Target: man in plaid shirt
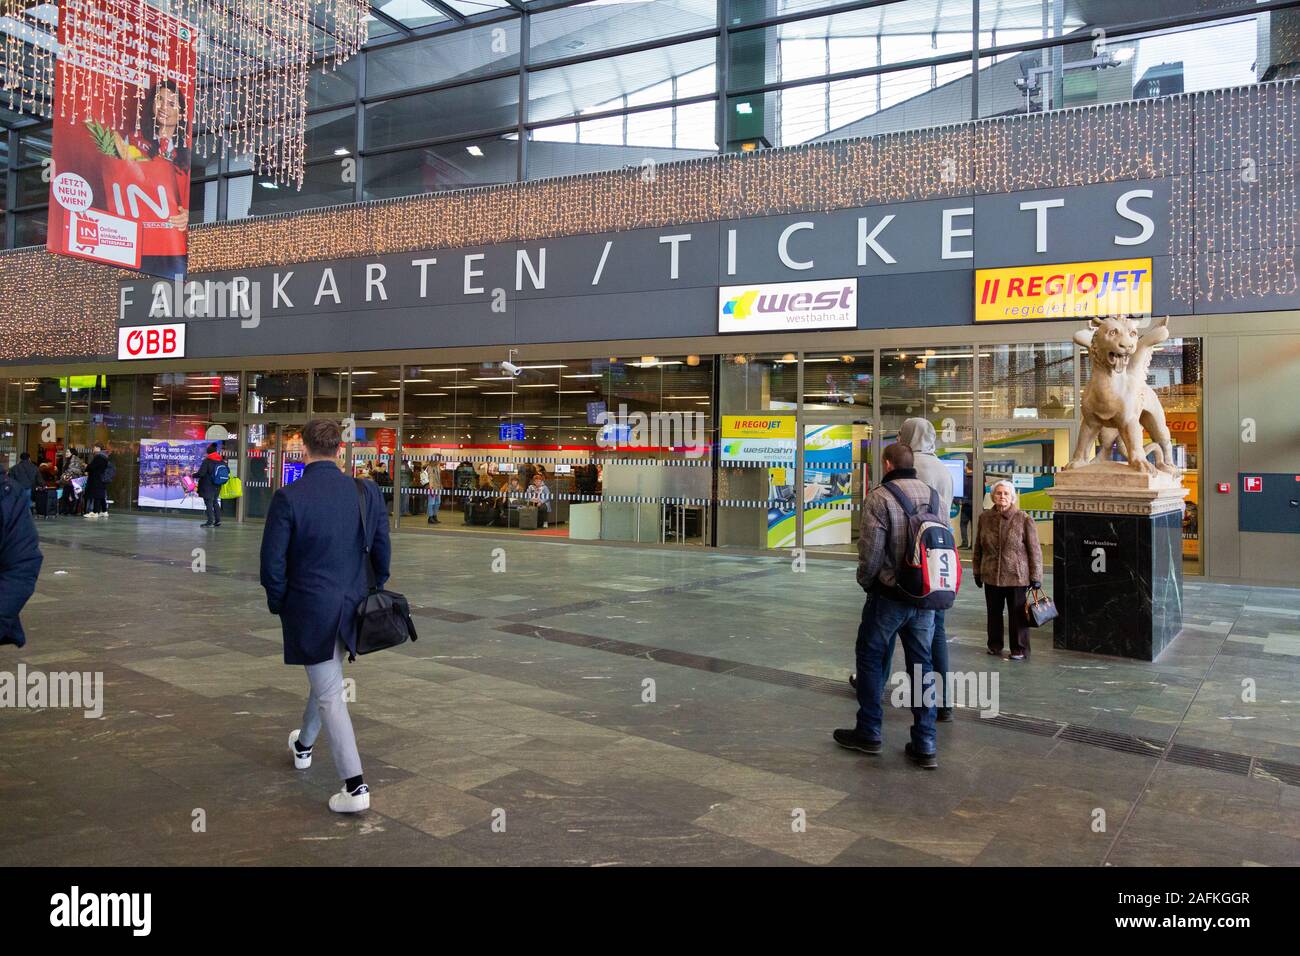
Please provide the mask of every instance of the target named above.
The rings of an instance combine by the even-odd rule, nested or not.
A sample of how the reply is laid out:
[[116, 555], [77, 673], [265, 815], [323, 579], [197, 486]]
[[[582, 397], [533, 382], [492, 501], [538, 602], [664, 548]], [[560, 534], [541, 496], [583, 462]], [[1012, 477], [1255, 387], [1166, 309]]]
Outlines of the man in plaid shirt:
[[884, 483], [895, 483], [918, 509], [929, 509], [931, 488], [916, 477], [912, 448], [898, 442], [884, 449], [884, 482], [870, 492], [865, 501], [859, 541], [858, 583], [867, 594], [856, 641], [857, 689], [859, 706], [855, 728], [834, 730], [833, 739], [843, 747], [874, 755], [882, 751], [884, 659], [896, 635], [902, 638], [909, 680], [920, 665], [922, 685], [911, 687], [913, 722], [910, 741], [905, 748], [906, 755], [916, 764], [927, 769], [937, 768], [936, 741], [936, 707], [932, 701], [927, 707], [922, 693], [932, 671], [931, 648], [935, 611], [918, 607], [896, 588], [896, 570], [903, 562], [907, 539], [907, 515]]

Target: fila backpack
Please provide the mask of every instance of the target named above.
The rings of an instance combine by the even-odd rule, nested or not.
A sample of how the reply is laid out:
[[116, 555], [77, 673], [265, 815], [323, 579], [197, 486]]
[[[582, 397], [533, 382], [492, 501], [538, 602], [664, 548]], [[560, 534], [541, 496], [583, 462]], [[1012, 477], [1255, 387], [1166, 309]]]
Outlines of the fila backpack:
[[907, 517], [907, 536], [902, 565], [896, 570], [896, 587], [900, 597], [917, 607], [925, 609], [945, 610], [953, 606], [961, 581], [961, 565], [951, 527], [937, 515], [941, 507], [938, 493], [931, 488], [929, 506], [924, 510], [918, 510], [905, 492], [889, 481], [882, 485], [895, 497]]

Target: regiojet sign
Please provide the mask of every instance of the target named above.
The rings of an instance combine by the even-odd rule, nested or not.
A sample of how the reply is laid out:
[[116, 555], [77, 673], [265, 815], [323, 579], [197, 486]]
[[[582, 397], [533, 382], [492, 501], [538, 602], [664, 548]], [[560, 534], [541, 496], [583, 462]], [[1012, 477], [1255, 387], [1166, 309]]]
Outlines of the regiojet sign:
[[1096, 318], [1109, 316], [1146, 315], [1152, 311], [1152, 259], [1133, 259], [975, 270], [975, 322]]
[[180, 358], [185, 356], [185, 323], [176, 324], [123, 327], [118, 329], [118, 360]]
[[846, 328], [857, 328], [857, 282], [856, 278], [722, 287], [719, 291], [718, 332], [756, 332]]

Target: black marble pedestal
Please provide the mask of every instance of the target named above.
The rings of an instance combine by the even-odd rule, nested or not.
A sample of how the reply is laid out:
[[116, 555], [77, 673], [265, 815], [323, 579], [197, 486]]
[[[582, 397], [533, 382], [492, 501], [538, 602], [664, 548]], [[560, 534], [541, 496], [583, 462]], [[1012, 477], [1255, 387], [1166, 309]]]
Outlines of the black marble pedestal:
[[1056, 510], [1054, 517], [1054, 595], [1059, 615], [1054, 622], [1053, 645], [1057, 648], [1152, 661], [1178, 636], [1182, 626], [1182, 565], [1181, 514], [1177, 511], [1154, 515], [1087, 513]]

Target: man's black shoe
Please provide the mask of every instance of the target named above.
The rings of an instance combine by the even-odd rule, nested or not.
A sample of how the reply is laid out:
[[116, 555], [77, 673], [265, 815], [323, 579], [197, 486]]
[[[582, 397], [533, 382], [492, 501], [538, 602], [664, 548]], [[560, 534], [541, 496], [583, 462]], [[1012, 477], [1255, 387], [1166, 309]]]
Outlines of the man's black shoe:
[[937, 757], [937, 753], [932, 753], [926, 754], [916, 751], [910, 741], [905, 747], [905, 752], [908, 758], [915, 764], [920, 767], [927, 769], [937, 769], [938, 765]]
[[951, 722], [954, 720], [953, 709], [950, 707], [941, 707], [937, 709], [937, 722]]
[[851, 687], [856, 690], [857, 686], [857, 677], [856, 673], [850, 673], [848, 681]]
[[213, 524], [210, 522], [205, 522], [200, 526], [205, 528], [209, 527], [213, 527]]
[[833, 737], [836, 743], [845, 748], [872, 755], [882, 753], [882, 742], [867, 737], [854, 729], [838, 729], [833, 732]]

